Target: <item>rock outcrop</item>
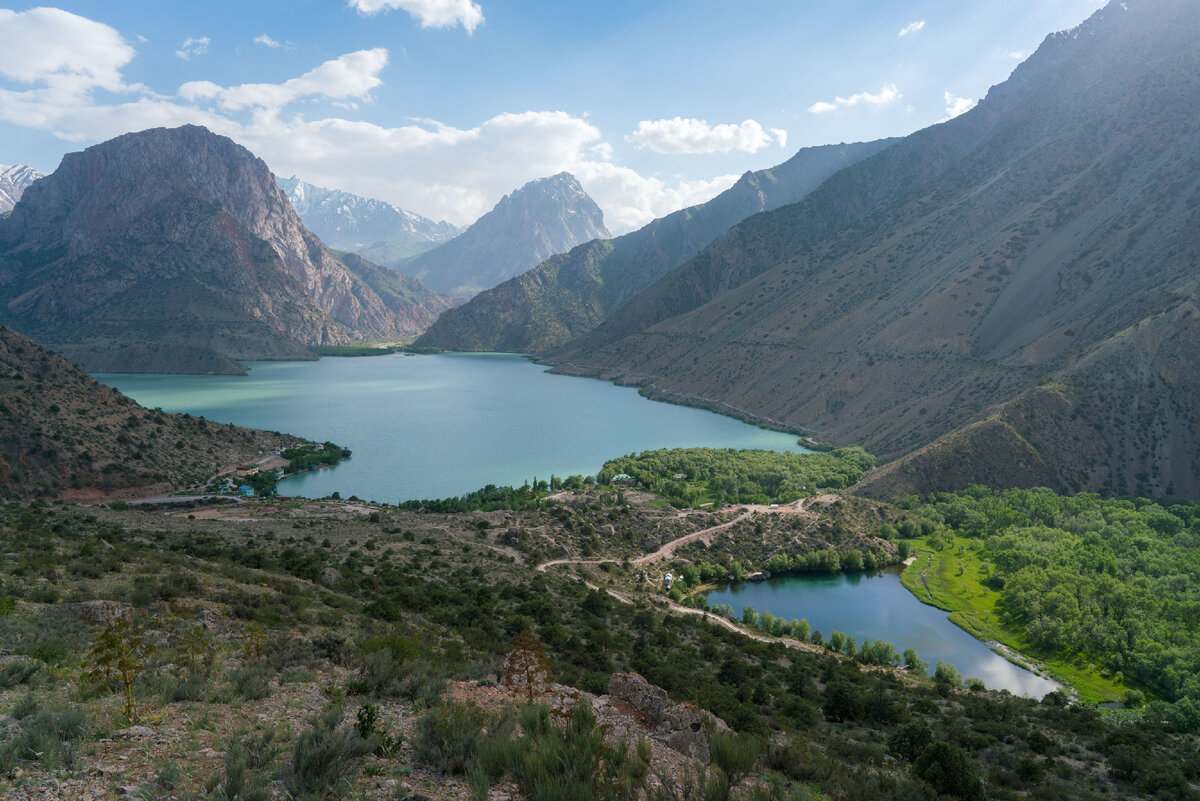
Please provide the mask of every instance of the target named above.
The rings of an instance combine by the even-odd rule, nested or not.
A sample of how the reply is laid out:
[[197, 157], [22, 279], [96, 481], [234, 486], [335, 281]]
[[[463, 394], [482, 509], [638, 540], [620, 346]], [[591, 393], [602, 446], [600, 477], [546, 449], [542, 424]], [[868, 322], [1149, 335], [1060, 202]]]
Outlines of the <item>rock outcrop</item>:
[[644, 721], [652, 739], [706, 765], [710, 760], [709, 739], [714, 732], [728, 729], [727, 725], [713, 714], [690, 703], [672, 703], [666, 691], [650, 683], [637, 673], [619, 673], [611, 675], [607, 695], [596, 700], [600, 704], [617, 702], [626, 704]]

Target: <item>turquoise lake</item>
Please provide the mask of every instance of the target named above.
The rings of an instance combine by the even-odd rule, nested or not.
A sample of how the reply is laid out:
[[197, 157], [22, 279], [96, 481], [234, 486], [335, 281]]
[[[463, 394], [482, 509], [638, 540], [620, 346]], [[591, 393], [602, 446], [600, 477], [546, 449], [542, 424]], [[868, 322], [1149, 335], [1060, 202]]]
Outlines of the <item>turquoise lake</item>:
[[633, 389], [602, 381], [556, 375], [520, 356], [508, 354], [454, 354], [423, 356], [395, 355], [323, 359], [312, 362], [250, 362], [248, 376], [105, 374], [95, 376], [147, 407], [204, 416], [210, 420], [285, 432], [318, 441], [333, 441], [354, 451], [351, 459], [336, 467], [303, 474], [281, 482], [280, 493], [319, 498], [334, 493], [382, 502], [457, 496], [489, 484], [517, 486], [536, 477], [596, 474], [608, 458], [663, 447], [727, 447], [803, 451], [794, 435], [764, 430], [715, 413], [646, 400]]
[[1057, 683], [1016, 666], [949, 621], [947, 613], [922, 603], [900, 583], [898, 567], [876, 572], [819, 576], [780, 577], [761, 582], [748, 582], [709, 592], [706, 596], [710, 605], [729, 604], [739, 620], [744, 606], [751, 606], [759, 613], [766, 611], [787, 619], [805, 619], [827, 639], [834, 630], [853, 636], [860, 645], [866, 639], [882, 639], [893, 644], [899, 654], [911, 646], [932, 670], [937, 661], [946, 661], [956, 666], [964, 678], [979, 678], [991, 689], [1006, 689], [1015, 694], [1038, 698], [1060, 688]]

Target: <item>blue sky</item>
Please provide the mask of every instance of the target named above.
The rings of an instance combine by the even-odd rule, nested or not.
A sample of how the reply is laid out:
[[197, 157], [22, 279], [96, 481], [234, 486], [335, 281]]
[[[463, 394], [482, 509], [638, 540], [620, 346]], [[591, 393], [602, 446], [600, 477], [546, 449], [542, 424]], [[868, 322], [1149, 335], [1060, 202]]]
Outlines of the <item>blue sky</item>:
[[1099, 7], [1097, 0], [927, 0], [919, 2], [773, 0], [611, 2], [488, 0], [261, 0], [186, 2], [175, 0], [78, 0], [51, 7], [0, 5], [0, 162], [52, 171], [63, 154], [134, 129], [195, 122], [230, 136], [264, 159], [275, 173], [386, 200], [429, 217], [465, 225], [490, 208], [501, 196], [531, 179], [569, 169], [604, 209], [609, 227], [619, 233], [718, 193], [744, 171], [773, 166], [805, 146], [906, 134], [968, 109], [1050, 33], [1077, 25]]

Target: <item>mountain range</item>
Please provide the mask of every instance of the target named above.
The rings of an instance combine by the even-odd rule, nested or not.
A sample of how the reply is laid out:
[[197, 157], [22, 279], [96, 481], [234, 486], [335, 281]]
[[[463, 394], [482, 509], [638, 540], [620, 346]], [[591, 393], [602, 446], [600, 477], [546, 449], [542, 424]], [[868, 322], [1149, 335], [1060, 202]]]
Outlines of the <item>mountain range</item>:
[[40, 172], [30, 167], [22, 165], [11, 166], [0, 164], [0, 216], [12, 209], [21, 196], [25, 188], [43, 176]]
[[[637, 384], [653, 397], [707, 406], [773, 425], [813, 430], [834, 443], [859, 443], [893, 463], [865, 480], [864, 491], [891, 496], [984, 482], [1001, 486], [1049, 485], [1057, 490], [1200, 496], [1200, 408], [1196, 364], [1200, 230], [1200, 16], [1191, 0], [1112, 2], [1075, 29], [1050, 36], [1026, 62], [967, 114], [917, 132], [832, 175], [801, 202], [750, 217], [624, 303], [608, 308], [601, 325], [562, 344], [549, 337], [524, 344], [561, 371]], [[468, 321], [483, 305], [478, 301], [447, 314], [421, 341], [471, 347], [512, 326], [510, 309], [494, 308]], [[469, 322], [454, 338], [442, 335], [451, 321]]]
[[[371, 255], [387, 254], [394, 258], [401, 253], [414, 255], [457, 236], [460, 232], [456, 226], [445, 222], [436, 222], [386, 202], [363, 197], [348, 192], [315, 186], [294, 176], [277, 182], [306, 227], [330, 247], [358, 253], [369, 259]], [[370, 260], [386, 265], [385, 261]]]
[[602, 211], [571, 174], [565, 172], [532, 181], [501, 199], [494, 208], [452, 240], [413, 258], [395, 265], [396, 269], [436, 289], [458, 296], [469, 296], [490, 288], [535, 266], [554, 254], [563, 253], [582, 243], [611, 236], [604, 224]]
[[306, 346], [348, 343], [357, 339], [413, 336], [450, 305], [450, 299], [414, 281], [352, 255], [340, 256], [330, 251], [302, 223], [264, 163], [232, 141], [196, 125], [127, 134], [65, 157], [56, 172], [30, 186], [8, 216], [0, 221], [0, 318], [92, 371], [242, 372], [234, 359], [313, 358]]
[[590, 330], [635, 294], [701, 250], [729, 227], [753, 214], [800, 200], [838, 170], [887, 147], [892, 140], [878, 142], [805, 148], [779, 167], [743, 175], [735, 185], [705, 204], [678, 211], [616, 239], [596, 239], [554, 257], [447, 312], [422, 336], [421, 344], [458, 350], [511, 351], [540, 354]]

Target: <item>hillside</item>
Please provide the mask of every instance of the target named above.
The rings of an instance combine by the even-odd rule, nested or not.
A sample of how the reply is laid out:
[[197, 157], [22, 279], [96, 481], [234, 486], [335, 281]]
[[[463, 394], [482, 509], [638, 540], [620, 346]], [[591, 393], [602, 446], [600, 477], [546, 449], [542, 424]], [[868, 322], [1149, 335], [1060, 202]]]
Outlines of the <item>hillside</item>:
[[805, 148], [779, 167], [743, 175], [735, 185], [707, 203], [673, 213], [616, 239], [588, 242], [476, 296], [469, 302], [446, 313], [422, 337], [420, 344], [447, 349], [541, 353], [561, 346], [595, 327], [635, 294], [701, 250], [724, 231], [750, 215], [800, 200], [838, 170], [885, 149], [892, 140], [856, 144]]
[[340, 250], [361, 251], [370, 247], [374, 253], [382, 253], [387, 246], [401, 249], [405, 246], [428, 249], [457, 235], [460, 231], [449, 223], [432, 221], [420, 215], [385, 202], [364, 197], [340, 190], [333, 190], [313, 185], [294, 176], [277, 181], [307, 228], [329, 246]]
[[[599, 488], [571, 493], [552, 508], [448, 514], [329, 502], [269, 501], [227, 507], [184, 504], [172, 512], [10, 503], [0, 510], [0, 634], [10, 652], [0, 667], [0, 703], [11, 713], [0, 749], [0, 793], [17, 801], [75, 801], [82, 798], [268, 798], [275, 787], [293, 797], [382, 801], [479, 797], [542, 798], [549, 787], [572, 799], [698, 798], [697, 779], [734, 801], [802, 801], [813, 798], [1017, 798], [1032, 794], [1062, 799], [1195, 798], [1194, 742], [1183, 705], [1156, 702], [1141, 710], [1102, 711], [1054, 693], [1039, 701], [973, 687], [943, 670], [936, 681], [902, 666], [880, 645], [836, 648], [767, 631], [784, 622], [762, 614], [752, 626], [669, 601], [627, 563], [594, 564], [595, 554], [620, 558], [649, 531], [687, 536], [725, 518], [697, 509], [683, 515], [652, 502], [615, 503]], [[735, 550], [772, 540], [791, 550], [888, 544], [857, 530], [892, 514], [875, 503], [852, 498], [803, 515], [767, 511], [712, 543]], [[105, 656], [129, 645], [132, 706], [126, 707], [122, 681], [99, 669]], [[674, 557], [670, 566], [687, 574], [689, 559]], [[578, 562], [550, 567], [547, 554]], [[623, 779], [615, 791], [596, 776]]]
[[0, 227], [0, 319], [92, 370], [199, 372], [238, 372], [234, 359], [310, 358], [306, 345], [344, 344], [360, 338], [413, 336], [426, 328], [450, 300], [412, 280], [397, 277], [403, 288], [381, 294], [353, 269], [349, 269], [303, 226], [263, 162], [232, 141], [195, 126], [132, 133], [66, 156], [56, 172], [31, 186]]
[[295, 437], [214, 423], [207, 420], [142, 408], [132, 400], [90, 378], [67, 361], [11, 329], [0, 326], [0, 494], [7, 498], [54, 497], [90, 499], [137, 487], [144, 492], [207, 479], [264, 451], [269, 453]]
[[437, 289], [455, 296], [469, 296], [494, 286], [533, 267], [552, 255], [565, 252], [582, 243], [609, 236], [600, 209], [571, 174], [564, 172], [551, 177], [534, 180], [501, 199], [494, 208], [453, 239], [433, 249], [397, 264], [396, 269]]
[[[1195, 265], [1200, 258], [1200, 134], [1189, 111], [1200, 88], [1200, 26], [1193, 4], [1177, 0], [1112, 3], [1076, 29], [1052, 36], [974, 109], [953, 120], [916, 133], [869, 159], [841, 171], [801, 203], [749, 219], [633, 299], [590, 334], [547, 356], [560, 370], [636, 383], [652, 396], [699, 404], [725, 403], [743, 410], [745, 417], [812, 429], [835, 443], [858, 443], [889, 461], [957, 431], [952, 442], [978, 442], [980, 429], [961, 429], [1054, 378], [1076, 388], [1077, 401], [1105, 410], [1099, 443], [1073, 425], [1080, 437], [1039, 448], [1046, 469], [995, 456], [979, 468], [1001, 485], [1051, 479], [1053, 487], [1126, 493], [1144, 486], [1200, 497], [1190, 455], [1198, 451], [1196, 387], [1188, 370], [1157, 361], [1173, 405], [1145, 406], [1145, 367], [1155, 363], [1152, 340], [1123, 333], [1157, 328], [1165, 337], [1169, 317], [1196, 301]], [[1050, 416], [1030, 425], [1062, 439], [1066, 431]], [[1152, 457], [1129, 445], [1149, 439], [1157, 444]], [[1043, 408], [1044, 395], [1030, 395], [1024, 409]], [[1102, 459], [1085, 467], [1082, 455], [1093, 451]]]

